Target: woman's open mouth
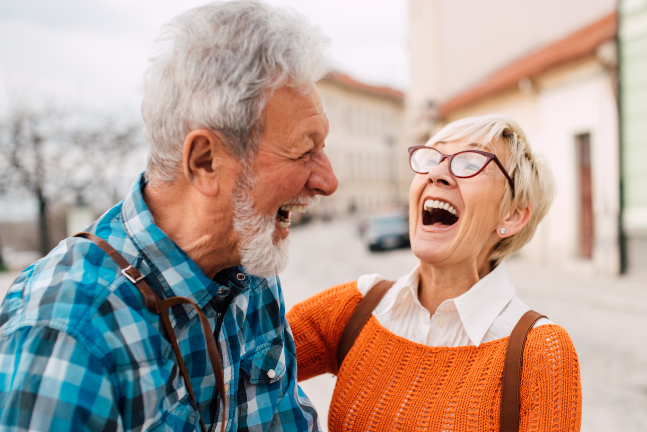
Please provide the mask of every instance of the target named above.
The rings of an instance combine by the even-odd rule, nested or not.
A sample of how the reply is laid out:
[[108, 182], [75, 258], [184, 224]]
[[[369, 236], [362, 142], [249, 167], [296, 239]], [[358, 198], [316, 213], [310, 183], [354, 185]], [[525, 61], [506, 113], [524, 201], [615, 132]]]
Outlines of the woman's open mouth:
[[435, 226], [439, 228], [443, 226], [450, 226], [455, 224], [459, 218], [456, 209], [450, 204], [444, 201], [428, 199], [424, 204], [424, 209], [422, 213], [422, 224], [428, 226]]

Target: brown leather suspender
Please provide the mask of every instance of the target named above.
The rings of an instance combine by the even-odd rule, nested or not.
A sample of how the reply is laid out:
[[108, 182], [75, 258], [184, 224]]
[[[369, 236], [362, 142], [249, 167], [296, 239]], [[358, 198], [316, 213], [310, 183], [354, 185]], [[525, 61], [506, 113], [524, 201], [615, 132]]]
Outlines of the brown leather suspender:
[[519, 428], [520, 404], [520, 387], [524, 345], [527, 338], [528, 333], [539, 319], [546, 317], [535, 311], [529, 309], [520, 319], [513, 329], [509, 339], [504, 365], [502, 386], [501, 401], [500, 432], [518, 432]]
[[347, 354], [354, 344], [361, 331], [373, 312], [384, 296], [394, 283], [394, 281], [389, 281], [385, 280], [378, 283], [372, 288], [367, 293], [362, 299], [351, 316], [343, 331], [338, 344], [337, 355], [337, 370], [339, 370]]
[[[528, 332], [539, 319], [546, 317], [536, 312], [531, 310], [522, 316], [510, 335], [504, 364], [501, 399], [500, 432], [518, 432], [519, 428], [520, 402], [520, 387], [523, 351]], [[337, 358], [337, 370], [341, 369], [341, 364], [352, 347], [364, 326], [381, 300], [394, 283], [393, 281], [381, 281], [372, 288], [360, 302], [352, 315], [343, 331], [338, 345]]]
[[[111, 257], [118, 265], [126, 278], [134, 284], [144, 297], [146, 306], [148, 310], [159, 315], [174, 351], [189, 394], [198, 410], [198, 407], [184, 362], [169, 318], [168, 309], [178, 304], [190, 304], [197, 312], [205, 337], [207, 351], [216, 381], [217, 390], [223, 405], [223, 413], [221, 431], [225, 432], [226, 410], [226, 397], [224, 386], [224, 378], [219, 354], [213, 332], [207, 318], [199, 307], [189, 299], [184, 297], [173, 297], [162, 301], [146, 282], [143, 275], [134, 267], [117, 251], [104, 240], [93, 234], [85, 232], [80, 232], [73, 237], [83, 237], [93, 242]], [[200, 424], [203, 432], [207, 432], [205, 425], [200, 417]]]

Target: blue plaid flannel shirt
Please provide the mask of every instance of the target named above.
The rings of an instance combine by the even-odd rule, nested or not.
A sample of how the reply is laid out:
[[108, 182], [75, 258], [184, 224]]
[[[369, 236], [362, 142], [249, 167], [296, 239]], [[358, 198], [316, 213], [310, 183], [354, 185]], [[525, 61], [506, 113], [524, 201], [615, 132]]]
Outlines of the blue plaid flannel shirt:
[[[222, 410], [198, 317], [193, 309], [180, 304], [169, 312], [197, 401], [197, 408], [190, 399], [172, 348], [166, 337], [158, 315], [148, 311], [137, 288], [125, 278], [111, 258], [89, 240], [69, 237], [60, 243], [51, 253], [22, 272], [10, 287], [0, 310], [0, 430], [105, 431], [200, 431], [199, 414], [209, 430], [220, 430]], [[156, 226], [142, 196], [143, 180], [141, 176], [126, 198], [97, 220], [89, 230], [108, 242], [145, 275], [150, 286], [162, 298], [177, 296], [188, 297], [201, 307], [213, 328], [223, 364], [227, 402], [226, 427], [228, 431], [306, 431], [319, 430], [318, 416], [312, 404], [297, 385], [295, 346], [285, 313], [279, 277], [259, 278], [250, 276], [240, 267], [225, 269], [211, 281], [188, 256]]]

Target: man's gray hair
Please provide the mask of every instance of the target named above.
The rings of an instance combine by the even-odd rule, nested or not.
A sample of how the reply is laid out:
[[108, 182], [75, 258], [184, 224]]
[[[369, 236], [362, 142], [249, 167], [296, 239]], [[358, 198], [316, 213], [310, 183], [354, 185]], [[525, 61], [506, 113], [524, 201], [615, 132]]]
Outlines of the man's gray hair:
[[274, 90], [284, 85], [299, 87], [318, 80], [328, 71], [329, 62], [326, 50], [329, 40], [318, 27], [314, 27], [307, 18], [291, 9], [281, 9], [253, 0], [215, 2], [192, 9], [176, 17], [164, 26], [144, 77], [144, 92], [142, 106], [143, 123], [149, 151], [147, 179], [171, 182], [177, 177], [182, 157], [182, 145], [187, 134], [192, 130], [204, 128], [216, 133], [230, 152], [243, 162], [249, 161], [256, 153], [262, 128], [261, 113]]

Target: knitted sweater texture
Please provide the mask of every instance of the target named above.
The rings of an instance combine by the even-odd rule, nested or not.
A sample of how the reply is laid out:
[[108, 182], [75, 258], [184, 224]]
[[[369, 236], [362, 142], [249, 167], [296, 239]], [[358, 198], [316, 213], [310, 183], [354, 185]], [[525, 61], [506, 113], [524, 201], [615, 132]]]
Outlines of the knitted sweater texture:
[[[328, 372], [338, 376], [330, 408], [328, 426], [330, 431], [457, 431], [497, 432], [499, 428], [501, 385], [505, 354], [508, 342], [507, 337], [477, 346], [449, 347], [432, 347], [415, 343], [394, 334], [382, 327], [374, 316], [370, 318], [339, 369], [336, 360], [337, 347], [342, 331], [362, 297], [354, 281], [329, 289], [295, 306], [287, 315], [296, 342], [298, 379], [303, 380]], [[531, 330], [525, 345], [521, 385], [520, 431], [561, 432], [580, 430], [582, 400], [578, 358], [566, 330], [556, 325], [544, 325]]]

